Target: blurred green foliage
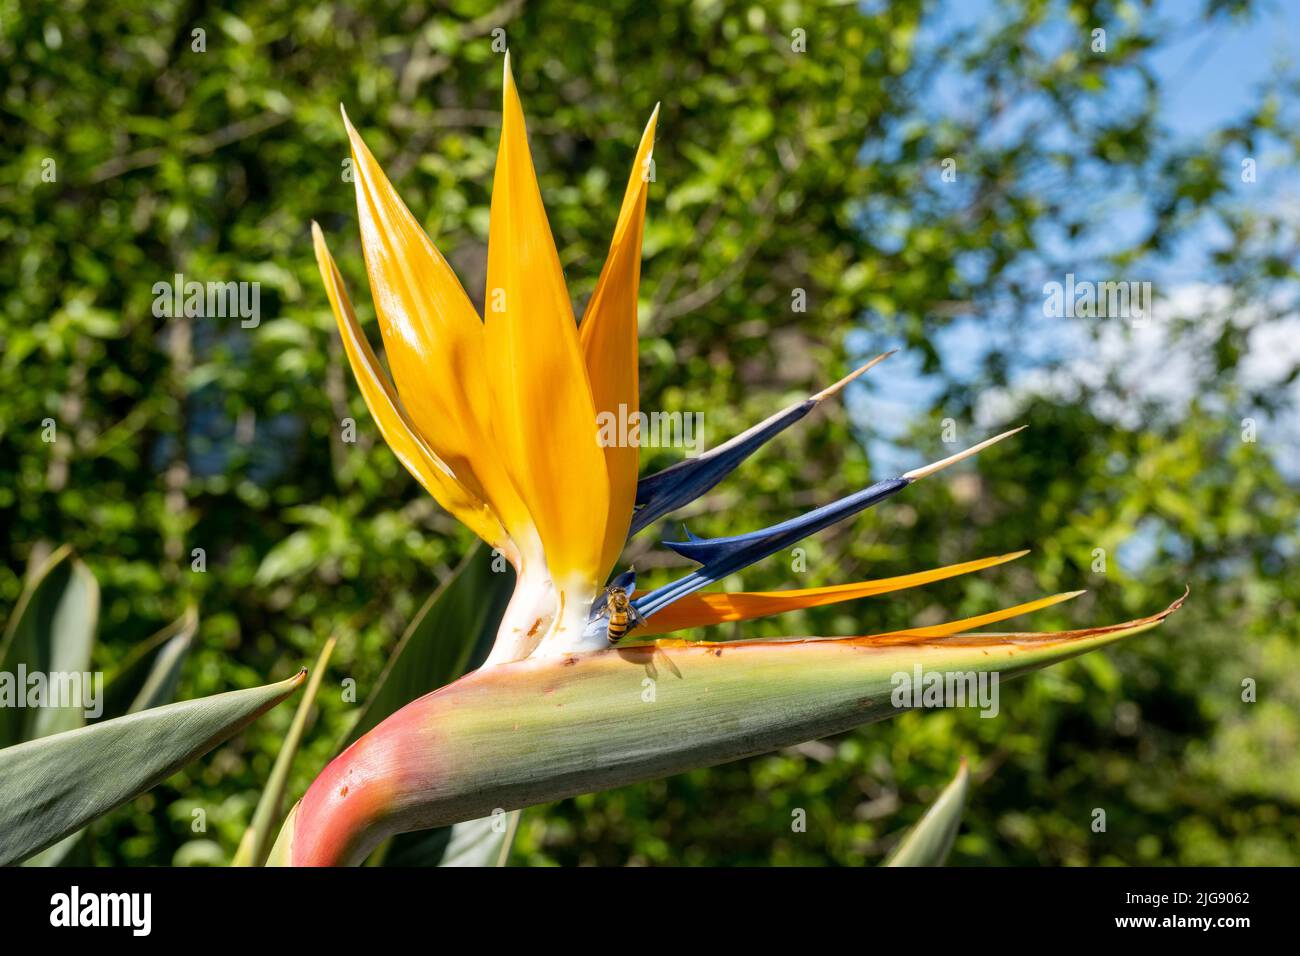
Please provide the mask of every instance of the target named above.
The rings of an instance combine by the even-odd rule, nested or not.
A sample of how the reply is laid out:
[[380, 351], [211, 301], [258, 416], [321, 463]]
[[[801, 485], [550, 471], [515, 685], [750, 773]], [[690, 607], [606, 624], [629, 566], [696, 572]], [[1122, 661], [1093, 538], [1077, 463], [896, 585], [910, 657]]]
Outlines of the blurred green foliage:
[[[599, 272], [638, 135], [655, 102], [662, 101], [642, 284], [642, 407], [703, 412], [712, 444], [844, 373], [865, 344], [902, 347], [940, 387], [915, 421], [861, 421], [840, 408], [817, 412], [686, 512], [700, 535], [753, 529], [881, 478], [866, 449], [878, 426], [929, 458], [940, 456], [943, 418], [973, 437], [979, 399], [1027, 360], [1024, 312], [1040, 308], [1043, 275], [1141, 273], [1214, 227], [1203, 282], [1230, 290], [1231, 301], [1168, 327], [1170, 345], [1195, 350], [1185, 407], [1158, 402], [1115, 374], [1009, 402], [1005, 418], [1034, 426], [949, 479], [935, 480], [808, 542], [806, 572], [777, 555], [727, 583], [754, 589], [841, 583], [1032, 546], [1017, 564], [920, 590], [745, 626], [744, 633], [855, 633], [976, 613], [1057, 590], [1089, 587], [1086, 598], [1035, 617], [1033, 628], [1109, 623], [1161, 609], [1191, 582], [1189, 605], [1157, 632], [1005, 687], [998, 720], [971, 711], [912, 714], [822, 743], [525, 812], [513, 859], [526, 864], [859, 864], [878, 861], [969, 755], [974, 783], [952, 864], [1294, 864], [1300, 861], [1300, 660], [1296, 623], [1297, 483], [1278, 471], [1269, 431], [1297, 370], [1263, 386], [1243, 370], [1250, 337], [1281, 321], [1296, 277], [1296, 218], [1233, 188], [1241, 157], [1268, 148], [1281, 169], [1296, 170], [1295, 82], [1284, 76], [1255, 98], [1257, 108], [1190, 144], [1168, 133], [1150, 57], [1181, 31], [1222, 29], [1251, 8], [1212, 2], [1175, 29], [1145, 3], [1023, 1], [993, 6], [978, 30], [941, 31], [950, 8], [930, 3], [748, 3], [725, 0], [397, 3], [173, 2], [132, 5], [0, 1], [0, 349], [0, 609], [11, 609], [29, 560], [70, 541], [104, 585], [98, 665], [109, 667], [194, 601], [202, 626], [177, 696], [193, 697], [283, 678], [314, 657], [328, 634], [340, 638], [289, 791], [298, 796], [346, 733], [405, 623], [473, 540], [421, 492], [380, 440], [348, 373], [311, 252], [308, 222], [321, 222], [372, 335], [340, 102], [479, 304], [501, 81], [493, 30], [509, 38], [550, 218], [576, 302], [585, 302]], [[220, 864], [233, 854], [293, 713], [279, 707], [229, 744], [92, 828], [95, 863]], [[179, 273], [200, 281], [260, 281], [262, 320], [155, 318], [153, 286]], [[651, 586], [681, 565], [649, 532], [627, 552]], [[961, 321], [989, 347], [964, 375], [936, 343]], [[1117, 243], [1110, 203], [1137, 196], [1140, 229]], [[891, 395], [889, 362], [861, 389]], [[957, 109], [936, 92], [954, 74], [961, 85]], [[1089, 51], [1094, 24], [1109, 31], [1105, 55]], [[1242, 418], [1261, 420], [1259, 442], [1242, 441]], [[1145, 541], [1146, 557], [1127, 566], [1117, 556]], [[958, 182], [941, 180], [943, 159], [957, 158]], [[794, 809], [807, 810], [807, 832], [791, 832]], [[673, 461], [674, 451], [653, 451], [647, 469]], [[1257, 682], [1257, 703], [1242, 702], [1245, 678]], [[356, 444], [342, 441], [344, 419], [356, 419]]]

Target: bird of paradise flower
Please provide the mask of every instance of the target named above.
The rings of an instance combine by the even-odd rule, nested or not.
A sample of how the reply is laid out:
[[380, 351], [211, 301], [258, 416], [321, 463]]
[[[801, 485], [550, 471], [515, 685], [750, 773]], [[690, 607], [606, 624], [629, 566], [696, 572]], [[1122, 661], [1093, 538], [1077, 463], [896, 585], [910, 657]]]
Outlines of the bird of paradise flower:
[[835, 384], [696, 458], [642, 478], [637, 443], [596, 441], [598, 415], [639, 410], [637, 309], [641, 250], [658, 108], [642, 134], [602, 271], [579, 325], [575, 317], [534, 171], [521, 104], [506, 55], [502, 128], [491, 201], [485, 314], [481, 318], [456, 276], [400, 198], [346, 115], [365, 262], [393, 381], [387, 377], [362, 331], [320, 229], [312, 224], [317, 260], [354, 375], [387, 444], [430, 495], [515, 566], [518, 581], [485, 667], [403, 708], [357, 741], [324, 770], [285, 823], [272, 861], [304, 865], [357, 862], [392, 833], [446, 824], [762, 752], [891, 716], [890, 675], [915, 668], [1017, 675], [1152, 628], [1180, 606], [1122, 624], [1062, 632], [973, 634], [966, 631], [1065, 601], [1083, 592], [1066, 592], [950, 623], [870, 635], [716, 641], [665, 639], [661, 635], [893, 592], [1000, 565], [1029, 553], [1020, 551], [884, 579], [776, 592], [702, 593], [701, 589], [873, 505], [1019, 431], [1014, 430], [771, 527], [729, 537], [664, 543], [701, 566], [678, 580], [632, 599], [633, 631], [612, 648], [604, 595], [609, 584], [636, 593], [633, 573], [611, 577], [628, 538], [711, 489], [754, 451], [888, 356], [879, 356]]

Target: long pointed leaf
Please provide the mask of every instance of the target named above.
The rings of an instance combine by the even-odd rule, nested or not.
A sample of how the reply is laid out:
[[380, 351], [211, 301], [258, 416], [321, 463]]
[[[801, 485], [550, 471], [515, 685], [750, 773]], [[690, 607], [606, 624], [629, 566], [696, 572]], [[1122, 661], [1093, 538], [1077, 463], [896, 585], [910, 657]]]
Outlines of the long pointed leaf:
[[[105, 701], [103, 719], [117, 717], [131, 712], [171, 702], [175, 687], [172, 679], [179, 677], [179, 671], [198, 628], [197, 609], [190, 605], [179, 617], [144, 640], [137, 643], [106, 676]], [[167, 684], [173, 684], [168, 694]]]
[[[13, 683], [16, 694], [22, 698], [0, 706], [0, 747], [80, 727], [86, 720], [88, 696], [95, 686], [85, 686], [84, 677], [89, 674], [99, 605], [99, 589], [93, 573], [64, 546], [55, 551], [32, 575], [10, 619], [0, 646], [0, 671]], [[26, 706], [27, 687], [18, 685], [18, 673], [42, 676], [48, 688], [56, 677], [73, 678], [82, 689], [82, 701], [56, 706]]]
[[301, 684], [305, 671], [274, 684], [174, 704], [107, 721], [0, 750], [0, 865], [9, 865], [54, 844], [97, 817], [144, 792], [228, 738], [289, 695]]
[[907, 833], [883, 865], [892, 867], [913, 866], [942, 866], [950, 851], [959, 828], [969, 786], [969, 774], [966, 760], [963, 758], [956, 775], [914, 827]]
[[[179, 619], [146, 641], [123, 665], [107, 685], [103, 709], [105, 719], [164, 705], [172, 701], [182, 666], [198, 627], [197, 610], [191, 605]], [[68, 865], [66, 858], [86, 832], [84, 828], [24, 861], [24, 866], [43, 866]]]
[[127, 713], [136, 713], [172, 702], [180, 676], [181, 668], [188, 654], [198, 627], [197, 610], [191, 605], [170, 630], [170, 634], [152, 657], [144, 682], [128, 707]]

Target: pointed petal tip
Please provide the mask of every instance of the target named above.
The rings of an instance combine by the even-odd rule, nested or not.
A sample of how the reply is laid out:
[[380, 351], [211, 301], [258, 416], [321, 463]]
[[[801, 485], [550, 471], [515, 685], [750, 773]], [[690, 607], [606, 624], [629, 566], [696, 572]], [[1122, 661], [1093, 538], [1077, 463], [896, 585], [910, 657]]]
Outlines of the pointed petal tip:
[[[643, 139], [647, 136], [653, 137], [655, 131], [660, 110], [660, 103], [656, 102], [645, 128], [643, 135]], [[653, 141], [650, 148], [653, 149]]]
[[1007, 611], [1015, 610], [1022, 613], [1026, 613], [1067, 602], [1087, 593], [1086, 589], [1064, 592], [1059, 592], [1033, 601], [1018, 605], [1013, 609], [1007, 609]]
[[647, 191], [651, 178], [647, 173], [654, 151], [659, 106], [657, 103], [644, 128], [638, 143], [636, 164], [633, 171], [634, 181], [630, 181], [619, 216], [615, 231], [616, 242], [628, 220], [628, 202], [634, 194], [634, 190], [641, 192]]
[[1181, 608], [1190, 595], [1190, 583], [1186, 583], [1184, 594], [1176, 599], [1168, 608], [1164, 614], [1165, 617]]
[[[499, 387], [486, 390], [503, 465], [545, 553], [546, 564], [561, 594], [594, 590], [614, 562], [603, 557], [606, 526], [610, 523], [610, 484], [604, 449], [594, 439], [595, 405], [569, 292], [539, 186], [528, 139], [524, 110], [509, 58], [503, 64], [502, 122], [491, 195], [486, 276], [488, 291], [501, 290], [503, 309], [488, 309], [482, 327], [486, 368]], [[556, 446], [567, 448], [563, 458], [553, 451]]]
[[[351, 120], [344, 106], [340, 103], [340, 110], [351, 149], [355, 156], [363, 151], [369, 152], [363, 139]], [[356, 165], [361, 166], [361, 161], [358, 157]], [[356, 181], [360, 184], [360, 174]]]
[[1184, 593], [1163, 610], [1147, 616], [1117, 624], [1065, 631], [1047, 632], [960, 633], [953, 635], [953, 639], [1013, 639], [1024, 642], [1075, 642], [1092, 638], [1103, 638], [1124, 637], [1139, 633], [1159, 625], [1181, 608], [1189, 593], [1186, 589]]
[[322, 230], [316, 221], [312, 219], [311, 228], [314, 253], [322, 276], [328, 286], [331, 282], [332, 274], [337, 268]]
[[879, 355], [872, 359], [827, 388], [812, 396], [813, 401], [820, 402], [835, 395], [852, 382], [897, 352], [897, 349], [893, 349]]
[[950, 466], [975, 455], [986, 448], [1022, 431], [1029, 426], [1021, 426], [995, 436], [948, 457], [905, 473], [901, 477], [908, 481], [915, 481], [943, 470]]

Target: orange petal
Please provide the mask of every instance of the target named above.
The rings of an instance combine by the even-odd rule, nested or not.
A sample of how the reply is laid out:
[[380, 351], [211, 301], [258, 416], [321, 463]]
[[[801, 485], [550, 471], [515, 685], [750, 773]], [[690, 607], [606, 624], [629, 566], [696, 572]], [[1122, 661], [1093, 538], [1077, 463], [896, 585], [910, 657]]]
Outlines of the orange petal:
[[609, 477], [610, 505], [600, 565], [607, 570], [615, 564], [626, 540], [636, 497], [640, 447], [616, 429], [639, 411], [638, 326], [637, 312], [643, 230], [658, 109], [657, 105], [642, 136], [625, 192], [607, 258], [578, 330], [598, 421], [614, 423], [613, 441], [608, 433], [602, 443]]
[[348, 359], [365, 401], [386, 442], [406, 468], [441, 505], [470, 528], [492, 547], [509, 550], [510, 542], [492, 509], [458, 480], [450, 469], [428, 445], [399, 403], [397, 394], [380, 367], [376, 357], [358, 322], [340, 274], [317, 224], [313, 222], [312, 231], [317, 262], [341, 335]]
[[968, 628], [973, 628], [1008, 619], [1073, 599], [1086, 592], [1082, 590], [1053, 595], [985, 614], [927, 627], [921, 627], [877, 634], [850, 639], [861, 643], [882, 644], [910, 643], [920, 640], [947, 637]]
[[491, 204], [485, 329], [496, 438], [515, 486], [535, 521], [550, 572], [562, 591], [571, 585], [594, 591], [603, 577], [601, 558], [609, 506], [609, 482], [603, 455], [597, 442], [595, 413], [569, 296], [540, 194], [528, 145], [523, 113], [506, 56], [503, 119]]
[[687, 595], [648, 618], [645, 624], [636, 628], [632, 636], [640, 638], [692, 628], [760, 618], [803, 608], [817, 607], [916, 587], [1005, 563], [1025, 555], [1029, 551], [1020, 551], [900, 576], [828, 587], [772, 592], [697, 593]]
[[[696, 641], [678, 638], [659, 638], [652, 642], [654, 648], [722, 650], [779, 644], [813, 646], [864, 646], [880, 644], [922, 647], [926, 646], [1006, 648], [1016, 645], [1036, 645], [1049, 647], [1056, 644], [1081, 644], [1081, 650], [1088, 649], [1087, 645], [1098, 646], [1090, 639], [1129, 636], [1155, 626], [1182, 607], [1191, 592], [1189, 586], [1182, 595], [1164, 610], [1148, 616], [1112, 625], [1070, 630], [1045, 632], [951, 633], [951, 625], [873, 636], [845, 637], [792, 636], [725, 641]], [[1003, 618], [1032, 609], [1030, 605], [1021, 605], [996, 614]], [[957, 626], [971, 626], [973, 622], [990, 623], [980, 617], [952, 623]], [[1074, 592], [1045, 599], [1049, 603], [1055, 603], [1083, 592]], [[619, 646], [623, 653], [635, 652], [641, 648]], [[907, 635], [898, 640], [881, 641], [880, 637], [897, 637]], [[933, 630], [947, 633], [932, 634]]]
[[[951, 646], [972, 646], [1006, 644], [1023, 645], [1065, 643], [1111, 634], [1117, 631], [1149, 627], [1158, 624], [1182, 607], [1190, 594], [1190, 585], [1183, 594], [1164, 610], [1148, 616], [1121, 624], [1051, 632], [985, 632], [976, 634], [958, 633], [934, 639], [933, 643]], [[922, 637], [918, 642], [928, 642]]]
[[368, 274], [387, 354], [399, 394], [421, 435], [470, 492], [490, 504], [521, 551], [536, 547], [531, 518], [514, 488], [492, 440], [483, 325], [457, 277], [407, 208], [344, 113], [353, 154], [358, 212]]

